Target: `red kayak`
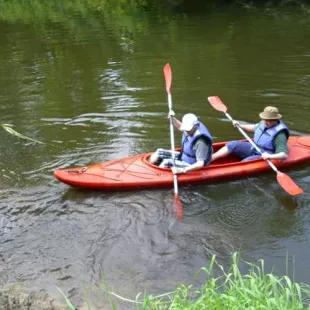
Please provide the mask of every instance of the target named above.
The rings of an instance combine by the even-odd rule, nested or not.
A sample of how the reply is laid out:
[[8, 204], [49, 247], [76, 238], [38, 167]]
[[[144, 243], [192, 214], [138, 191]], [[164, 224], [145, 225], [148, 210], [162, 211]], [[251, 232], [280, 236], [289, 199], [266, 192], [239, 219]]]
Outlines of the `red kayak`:
[[[156, 188], [173, 187], [173, 175], [170, 169], [166, 168], [161, 168], [148, 162], [148, 158], [153, 153], [147, 153], [104, 162], [88, 166], [62, 169], [55, 170], [54, 175], [60, 181], [74, 187], [83, 188], [105, 190], [120, 190], [148, 188]], [[237, 178], [248, 177], [258, 173], [272, 171], [271, 168], [265, 160], [259, 159], [246, 162], [242, 162], [234, 156], [228, 156], [213, 163], [202, 169], [178, 175], [178, 183], [182, 185], [196, 183], [209, 183]], [[285, 161], [271, 160], [279, 169], [292, 167], [298, 164], [310, 161], [310, 136], [291, 136], [288, 141], [289, 151], [289, 156]], [[212, 144], [215, 151], [223, 146], [228, 142], [220, 142]]]

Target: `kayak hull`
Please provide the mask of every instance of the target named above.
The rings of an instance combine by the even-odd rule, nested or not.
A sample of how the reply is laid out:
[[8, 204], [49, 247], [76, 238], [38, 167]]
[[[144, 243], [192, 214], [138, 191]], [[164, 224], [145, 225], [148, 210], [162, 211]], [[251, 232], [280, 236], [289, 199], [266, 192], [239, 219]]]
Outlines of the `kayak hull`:
[[[171, 170], [167, 168], [161, 168], [148, 162], [148, 158], [153, 153], [147, 153], [104, 162], [88, 166], [71, 168], [60, 169], [54, 170], [54, 176], [60, 181], [73, 187], [102, 190], [125, 190], [149, 188], [158, 188], [173, 187], [173, 176]], [[242, 162], [233, 156], [229, 156], [212, 163], [208, 166], [202, 169], [178, 175], [178, 184], [183, 185], [195, 183], [209, 183], [239, 178], [249, 177], [256, 174], [271, 171], [271, 168], [265, 160], [259, 159], [246, 162]], [[285, 161], [272, 160], [279, 170], [293, 167], [302, 163], [306, 163], [310, 161], [310, 136], [291, 136], [288, 141], [289, 155]], [[220, 142], [212, 144], [215, 151], [223, 146], [228, 142]]]

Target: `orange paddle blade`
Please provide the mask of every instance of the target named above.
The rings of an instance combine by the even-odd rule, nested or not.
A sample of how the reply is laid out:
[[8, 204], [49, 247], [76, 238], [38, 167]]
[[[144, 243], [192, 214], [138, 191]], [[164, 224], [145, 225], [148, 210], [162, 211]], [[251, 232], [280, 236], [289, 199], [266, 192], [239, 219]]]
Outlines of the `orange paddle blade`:
[[175, 194], [174, 200], [174, 204], [176, 213], [176, 216], [177, 220], [181, 222], [183, 219], [183, 208], [181, 200], [178, 194]]
[[287, 193], [293, 196], [299, 195], [303, 193], [303, 189], [302, 189], [287, 175], [279, 171], [277, 173], [277, 180], [278, 182]]
[[169, 63], [168, 62], [164, 67], [164, 73], [166, 85], [166, 90], [169, 95], [171, 91], [172, 76], [171, 69], [171, 67]]
[[225, 105], [218, 96], [210, 96], [212, 97], [208, 97], [208, 100], [213, 107], [217, 110], [221, 112], [222, 112], [226, 113], [227, 109], [227, 107]]

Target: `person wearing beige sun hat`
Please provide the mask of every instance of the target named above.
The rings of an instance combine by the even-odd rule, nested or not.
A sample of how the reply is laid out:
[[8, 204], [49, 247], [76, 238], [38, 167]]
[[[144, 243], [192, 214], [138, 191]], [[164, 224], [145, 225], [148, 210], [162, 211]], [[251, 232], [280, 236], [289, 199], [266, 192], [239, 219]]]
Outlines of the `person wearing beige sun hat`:
[[158, 165], [161, 167], [172, 168], [174, 174], [185, 173], [202, 168], [210, 163], [211, 158], [213, 151], [211, 135], [209, 131], [198, 119], [196, 115], [192, 113], [188, 113], [184, 115], [181, 122], [175, 118], [175, 114], [173, 110], [169, 111], [168, 118], [172, 118], [173, 125], [178, 129], [183, 132], [182, 141], [182, 148], [181, 152], [175, 151], [174, 157], [171, 150], [158, 149], [150, 156], [149, 161], [150, 163]]
[[244, 130], [250, 132], [254, 132], [254, 142], [261, 150], [262, 154], [258, 153], [249, 142], [241, 141], [233, 141], [229, 142], [223, 147], [212, 155], [211, 162], [226, 156], [232, 153], [238, 157], [243, 161], [253, 160], [262, 157], [265, 159], [272, 159], [285, 160], [288, 156], [288, 148], [287, 143], [289, 136], [289, 130], [285, 123], [281, 120], [282, 116], [279, 112], [278, 108], [271, 106], [267, 106], [259, 115], [261, 121], [256, 124], [241, 124], [237, 121], [233, 121], [233, 125], [238, 126]]

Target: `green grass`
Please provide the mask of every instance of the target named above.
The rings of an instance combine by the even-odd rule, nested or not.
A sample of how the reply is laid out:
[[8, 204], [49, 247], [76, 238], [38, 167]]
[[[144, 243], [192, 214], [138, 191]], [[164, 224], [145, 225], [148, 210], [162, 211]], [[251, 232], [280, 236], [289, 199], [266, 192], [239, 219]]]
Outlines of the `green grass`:
[[[146, 295], [141, 298], [141, 294], [137, 295], [136, 300], [130, 300], [111, 292], [106, 289], [112, 309], [117, 309], [116, 304], [111, 300], [116, 298], [131, 305], [132, 309], [145, 310], [200, 310], [204, 309], [213, 310], [240, 310], [244, 309], [253, 310], [283, 310], [310, 309], [309, 305], [310, 299], [310, 286], [293, 282], [288, 276], [277, 276], [272, 273], [265, 273], [264, 268], [264, 262], [262, 259], [256, 264], [245, 262], [249, 268], [247, 274], [242, 274], [239, 268], [239, 255], [235, 252], [232, 256], [232, 263], [226, 272], [224, 267], [217, 263], [215, 255], [213, 256], [208, 267], [201, 269], [207, 276], [207, 281], [199, 288], [195, 288], [191, 285], [187, 286], [183, 285], [179, 286], [174, 292], [162, 294], [158, 296]], [[215, 269], [217, 270], [218, 277], [214, 277]]]
[[[239, 257], [237, 253], [232, 256], [233, 261], [227, 273], [222, 266], [216, 262], [215, 256], [212, 257], [209, 267], [202, 269], [209, 277], [203, 286], [199, 290], [191, 286], [180, 285], [176, 291], [167, 295], [158, 297], [148, 296], [145, 297], [142, 304], [136, 304], [136, 309], [165, 310], [191, 310], [210, 309], [219, 310], [228, 309], [232, 310], [249, 309], [255, 310], [262, 309], [278, 310], [295, 309], [309, 309], [309, 305], [306, 304], [310, 297], [310, 286], [295, 283], [287, 276], [275, 276], [273, 273], [264, 273], [264, 261], [260, 260], [258, 264], [246, 263], [249, 268], [248, 274], [241, 274], [239, 267]], [[218, 267], [221, 272], [219, 277], [212, 277], [214, 267]]]

